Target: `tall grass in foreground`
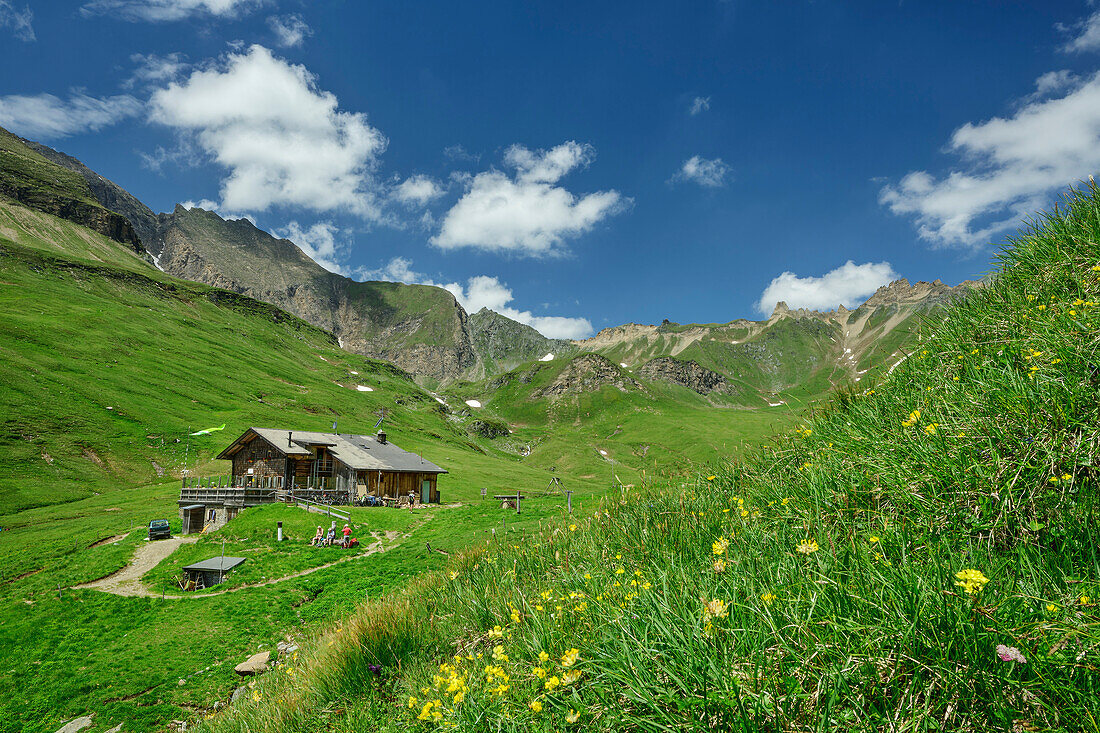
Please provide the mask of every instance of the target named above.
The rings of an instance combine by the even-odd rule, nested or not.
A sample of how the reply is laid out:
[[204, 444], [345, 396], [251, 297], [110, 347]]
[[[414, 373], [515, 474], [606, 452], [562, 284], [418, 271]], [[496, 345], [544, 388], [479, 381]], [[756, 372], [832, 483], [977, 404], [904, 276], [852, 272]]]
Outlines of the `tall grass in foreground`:
[[252, 698], [209, 721], [212, 730], [621, 730], [819, 730], [964, 731], [1097, 730], [1100, 704], [1096, 465], [1100, 395], [1100, 191], [1090, 186], [1029, 226], [1001, 256], [1002, 269], [992, 284], [954, 306], [945, 323], [924, 335], [918, 349], [881, 384], [864, 392], [845, 391], [793, 432], [743, 462], [718, 467], [686, 487], [636, 495], [525, 543], [473, 548], [455, 559], [448, 573], [417, 581], [402, 595], [371, 603], [312, 647], [309, 656], [258, 682]]

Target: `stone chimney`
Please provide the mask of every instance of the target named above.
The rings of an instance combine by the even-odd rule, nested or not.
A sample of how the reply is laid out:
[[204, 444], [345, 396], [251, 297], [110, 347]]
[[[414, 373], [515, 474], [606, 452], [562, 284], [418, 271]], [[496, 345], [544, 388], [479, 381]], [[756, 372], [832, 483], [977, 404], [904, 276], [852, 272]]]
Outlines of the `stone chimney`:
[[379, 430], [377, 434], [376, 439], [379, 444], [386, 444], [387, 440], [386, 434], [384, 430]]

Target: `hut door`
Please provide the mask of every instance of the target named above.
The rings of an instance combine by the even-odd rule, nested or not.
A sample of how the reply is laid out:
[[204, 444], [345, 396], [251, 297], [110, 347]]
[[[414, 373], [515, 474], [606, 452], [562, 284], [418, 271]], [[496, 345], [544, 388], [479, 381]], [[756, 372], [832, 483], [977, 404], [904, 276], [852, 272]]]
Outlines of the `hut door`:
[[430, 503], [430, 497], [431, 481], [425, 478], [422, 482], [421, 497], [421, 502], [425, 504]]

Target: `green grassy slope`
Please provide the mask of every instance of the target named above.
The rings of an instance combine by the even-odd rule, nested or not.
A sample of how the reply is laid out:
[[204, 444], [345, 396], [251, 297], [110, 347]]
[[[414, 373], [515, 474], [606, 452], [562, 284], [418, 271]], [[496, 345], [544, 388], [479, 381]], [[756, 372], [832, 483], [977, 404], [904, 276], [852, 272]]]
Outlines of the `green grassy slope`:
[[502, 730], [766, 730], [951, 731], [1096, 730], [1100, 707], [1100, 640], [1097, 475], [1100, 378], [1095, 365], [1100, 331], [1100, 188], [1079, 193], [1013, 241], [994, 282], [946, 311], [946, 320], [925, 333], [920, 350], [872, 389], [839, 392], [796, 431], [744, 460], [718, 465], [689, 483], [606, 506], [606, 512], [575, 523], [566, 520], [526, 543], [502, 542], [452, 559], [447, 572], [424, 579], [399, 594], [371, 602], [311, 646], [304, 658], [259, 683], [255, 697], [213, 717], [203, 729], [217, 731]]
[[[547, 362], [529, 362], [507, 373], [475, 383], [455, 384], [443, 391], [452, 407], [468, 413], [471, 421], [477, 419], [501, 420], [513, 433], [494, 442], [519, 452], [531, 450], [524, 463], [554, 469], [564, 475], [611, 480], [613, 470], [617, 483], [635, 484], [646, 478], [670, 474], [679, 475], [720, 456], [739, 451], [744, 443], [754, 444], [795, 419], [788, 407], [757, 410], [741, 409], [740, 395], [700, 395], [682, 386], [640, 379], [630, 370], [609, 364], [621, 386], [607, 384], [591, 390], [568, 390], [561, 394], [547, 394], [548, 388], [590, 357], [557, 358]], [[481, 401], [483, 408], [463, 408], [469, 398]]]
[[[160, 471], [176, 475], [186, 462], [192, 469], [248, 425], [291, 425], [298, 429], [329, 429], [336, 418], [344, 431], [368, 430], [384, 406], [392, 439], [406, 447], [426, 450], [443, 465], [458, 456], [509, 458], [490, 444], [483, 446], [445, 415], [435, 400], [391, 366], [341, 351], [329, 335], [269, 305], [225, 291], [172, 278], [145, 264], [122, 246], [67, 221], [14, 206], [0, 205], [0, 300], [7, 319], [0, 337], [0, 380], [7, 386], [0, 395], [3, 429], [0, 433], [0, 513], [76, 498], [156, 479]], [[485, 483], [495, 471], [481, 470], [468, 476], [456, 471], [452, 485]], [[227, 423], [226, 433], [187, 440], [187, 432]], [[374, 392], [357, 392], [357, 383], [374, 387]]]

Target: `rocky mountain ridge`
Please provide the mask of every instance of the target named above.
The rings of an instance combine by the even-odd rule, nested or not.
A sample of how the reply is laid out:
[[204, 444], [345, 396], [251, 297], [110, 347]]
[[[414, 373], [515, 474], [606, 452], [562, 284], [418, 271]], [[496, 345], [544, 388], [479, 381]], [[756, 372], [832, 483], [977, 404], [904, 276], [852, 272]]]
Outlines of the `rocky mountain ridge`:
[[[324, 269], [292, 242], [272, 236], [245, 219], [227, 220], [216, 213], [177, 205], [171, 213], [156, 214], [126, 191], [71, 156], [0, 131], [0, 192], [26, 205], [70, 217], [150, 255], [151, 261], [165, 273], [243, 294], [274, 305], [334, 334], [345, 350], [389, 361], [430, 385], [489, 378], [534, 360], [572, 357], [586, 352], [603, 356], [615, 370], [635, 367], [642, 378], [678, 384], [701, 394], [744, 394], [744, 382], [770, 393], [789, 388], [827, 367], [829, 381], [846, 378], [858, 381], [869, 368], [867, 358], [881, 346], [901, 343], [914, 323], [913, 316], [944, 304], [975, 286], [970, 280], [957, 286], [900, 280], [881, 288], [857, 309], [822, 312], [789, 308], [781, 301], [765, 321], [740, 319], [718, 324], [626, 324], [604, 329], [589, 339], [570, 341], [546, 338], [534, 329], [485, 308], [470, 316], [450, 293], [437, 287], [386, 282], [359, 282]], [[606, 365], [585, 363], [583, 372], [603, 372]]]

